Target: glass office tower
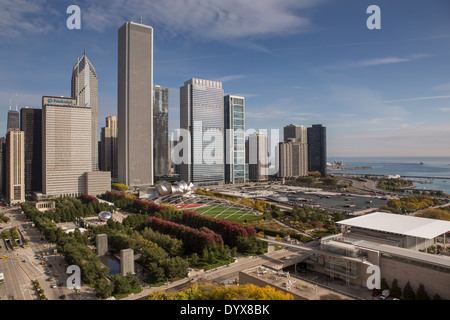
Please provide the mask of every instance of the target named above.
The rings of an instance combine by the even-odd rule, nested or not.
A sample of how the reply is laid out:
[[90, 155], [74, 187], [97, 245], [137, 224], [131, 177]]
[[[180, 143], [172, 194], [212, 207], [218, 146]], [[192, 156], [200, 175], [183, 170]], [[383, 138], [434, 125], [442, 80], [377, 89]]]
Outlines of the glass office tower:
[[245, 155], [245, 98], [241, 96], [229, 95], [224, 97], [224, 105], [225, 137], [225, 183], [233, 183], [246, 182]]
[[188, 131], [190, 136], [185, 151], [189, 154], [189, 158], [186, 163], [180, 164], [180, 179], [188, 182], [192, 182], [195, 186], [208, 185], [216, 185], [224, 183], [224, 146], [223, 142], [224, 132], [224, 95], [221, 82], [216, 81], [192, 78], [184, 83], [184, 86], [180, 88], [180, 128]]

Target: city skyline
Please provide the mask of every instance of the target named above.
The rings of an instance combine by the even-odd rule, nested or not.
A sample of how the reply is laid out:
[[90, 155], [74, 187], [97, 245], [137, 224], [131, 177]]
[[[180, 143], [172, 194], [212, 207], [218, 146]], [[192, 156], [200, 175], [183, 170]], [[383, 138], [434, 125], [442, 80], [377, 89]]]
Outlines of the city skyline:
[[[0, 23], [0, 56], [5, 63], [0, 66], [1, 129], [6, 133], [6, 117], [11, 98], [21, 107], [39, 108], [43, 94], [70, 96], [68, 82], [78, 54], [84, 49], [96, 68], [99, 80], [99, 95], [98, 116], [100, 120], [117, 114], [117, 29], [126, 21], [141, 21], [155, 29], [154, 83], [169, 88], [169, 128], [172, 132], [179, 124], [179, 88], [185, 80], [195, 77], [223, 82], [224, 94], [243, 95], [246, 100], [246, 129], [280, 129], [291, 123], [307, 126], [319, 123], [327, 127], [328, 157], [365, 156], [448, 156], [450, 152], [448, 118], [450, 110], [450, 86], [448, 57], [450, 52], [449, 4], [444, 1], [421, 2], [411, 0], [407, 6], [398, 2], [376, 1], [381, 9], [381, 30], [369, 30], [366, 26], [368, 4], [353, 0], [338, 4], [328, 0], [312, 1], [270, 1], [253, 4], [243, 1], [220, 3], [205, 2], [198, 6], [185, 5], [181, 11], [179, 1], [150, 1], [143, 5], [132, 0], [127, 6], [119, 0], [112, 5], [106, 2], [77, 1], [81, 10], [82, 23], [80, 31], [66, 28], [66, 5], [51, 1], [21, 6], [9, 1], [0, 3], [0, 12], [16, 19], [3, 19]], [[54, 43], [64, 43], [55, 51]]]

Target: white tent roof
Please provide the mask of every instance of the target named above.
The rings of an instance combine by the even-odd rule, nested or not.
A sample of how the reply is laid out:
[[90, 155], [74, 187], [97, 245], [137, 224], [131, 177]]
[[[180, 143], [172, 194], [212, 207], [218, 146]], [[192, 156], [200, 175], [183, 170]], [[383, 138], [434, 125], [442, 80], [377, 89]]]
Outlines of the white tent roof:
[[427, 239], [431, 239], [441, 235], [450, 231], [450, 221], [439, 220], [405, 215], [380, 212], [376, 212], [369, 214], [337, 222], [338, 224], [392, 233], [410, 236]]

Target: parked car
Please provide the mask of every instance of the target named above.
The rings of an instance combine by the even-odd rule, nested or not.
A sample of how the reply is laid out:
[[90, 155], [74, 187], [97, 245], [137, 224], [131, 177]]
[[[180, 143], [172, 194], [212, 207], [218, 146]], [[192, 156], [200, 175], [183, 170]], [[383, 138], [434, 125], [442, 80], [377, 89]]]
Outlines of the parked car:
[[53, 288], [56, 288], [57, 286], [58, 285], [54, 284], [49, 287]]
[[66, 295], [62, 295], [58, 298], [62, 299], [66, 299]]
[[380, 296], [380, 299], [385, 300], [388, 296], [389, 298], [390, 292], [390, 290], [383, 290]]

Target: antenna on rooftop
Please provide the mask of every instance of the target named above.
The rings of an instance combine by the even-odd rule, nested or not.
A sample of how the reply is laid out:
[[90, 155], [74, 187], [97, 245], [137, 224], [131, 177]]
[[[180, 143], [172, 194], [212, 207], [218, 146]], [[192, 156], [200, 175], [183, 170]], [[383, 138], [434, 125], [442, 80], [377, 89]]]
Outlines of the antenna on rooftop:
[[140, 22], [142, 25], [142, 15], [140, 18]]
[[17, 103], [17, 99], [18, 95], [16, 92], [16, 111], [18, 111], [17, 108], [18, 108]]
[[12, 100], [10, 96], [10, 101], [9, 110], [11, 110], [11, 100]]

